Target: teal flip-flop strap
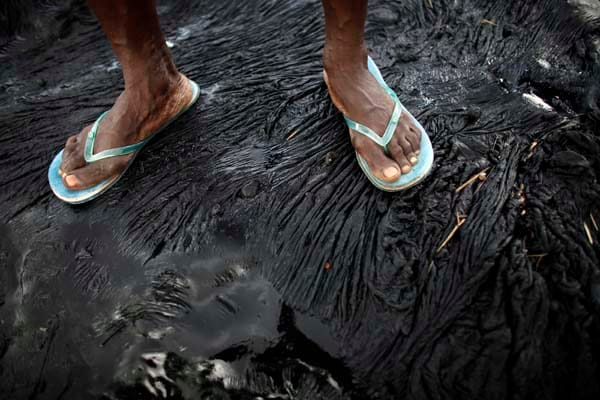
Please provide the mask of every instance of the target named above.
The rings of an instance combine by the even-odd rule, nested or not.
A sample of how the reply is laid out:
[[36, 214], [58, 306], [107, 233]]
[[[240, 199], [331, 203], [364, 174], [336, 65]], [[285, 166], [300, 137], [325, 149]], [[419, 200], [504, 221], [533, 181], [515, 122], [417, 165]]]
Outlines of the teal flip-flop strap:
[[106, 111], [100, 115], [98, 119], [94, 123], [87, 136], [84, 151], [84, 159], [89, 163], [107, 158], [130, 154], [140, 149], [149, 139], [148, 138], [136, 143], [130, 145], [104, 150], [94, 155], [93, 150], [98, 128], [101, 121], [104, 118], [108, 111]]
[[395, 104], [394, 109], [390, 118], [383, 136], [381, 136], [366, 126], [355, 121], [346, 116], [344, 118], [349, 128], [358, 132], [366, 136], [382, 147], [387, 148], [388, 143], [390, 142], [397, 126], [402, 112], [402, 107], [399, 102], [393, 99]]
[[403, 108], [396, 94], [385, 82], [370, 56], [368, 58], [368, 69], [378, 82], [388, 94], [394, 103], [394, 108], [383, 136], [381, 136], [368, 127], [357, 122], [344, 115], [344, 118], [349, 128], [366, 136], [382, 147], [387, 151], [387, 146], [392, 138], [399, 121]]

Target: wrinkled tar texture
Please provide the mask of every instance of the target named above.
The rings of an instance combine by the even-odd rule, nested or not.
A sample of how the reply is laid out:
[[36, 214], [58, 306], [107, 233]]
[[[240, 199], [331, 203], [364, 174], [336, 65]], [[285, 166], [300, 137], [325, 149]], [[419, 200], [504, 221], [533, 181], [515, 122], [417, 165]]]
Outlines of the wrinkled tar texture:
[[[178, 67], [201, 85], [201, 102], [147, 147], [120, 183], [91, 204], [75, 207], [63, 204], [52, 195], [46, 180], [47, 166], [68, 137], [110, 107], [123, 86], [119, 67], [94, 18], [81, 3], [65, 4], [36, 16], [34, 30], [5, 28], [0, 74], [0, 399], [261, 399], [600, 399], [600, 282], [599, 87], [596, 4], [555, 0], [441, 0], [371, 1], [366, 35], [371, 53], [391, 86], [430, 133], [437, 159], [431, 174], [421, 185], [393, 195], [375, 190], [358, 168], [342, 117], [331, 105], [321, 74], [323, 19], [319, 1], [264, 0], [260, 1], [163, 1], [158, 10]], [[469, 180], [484, 170], [486, 179]]]

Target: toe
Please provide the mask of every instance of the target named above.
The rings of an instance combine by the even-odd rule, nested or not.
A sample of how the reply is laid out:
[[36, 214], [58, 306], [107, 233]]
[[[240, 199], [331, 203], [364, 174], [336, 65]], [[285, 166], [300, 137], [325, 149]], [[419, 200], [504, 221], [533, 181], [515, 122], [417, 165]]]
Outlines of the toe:
[[400, 122], [396, 131], [395, 136], [400, 138], [400, 144], [404, 150], [405, 153], [409, 158], [420, 153], [421, 131], [417, 128], [412, 119], [407, 113], [403, 113], [400, 118]]
[[84, 152], [85, 140], [80, 139], [85, 136], [91, 127], [90, 125], [82, 130], [79, 134], [69, 137], [65, 145], [61, 165], [59, 169], [61, 173], [66, 173], [82, 167], [86, 165], [86, 162], [84, 156]]
[[403, 153], [410, 164], [410, 165], [414, 165], [418, 163], [418, 158], [416, 153], [413, 149], [412, 144], [408, 141], [407, 136], [409, 135], [398, 135], [396, 142], [401, 148]]
[[401, 173], [406, 173], [410, 172], [411, 168], [411, 164], [408, 157], [405, 153], [402, 147], [397, 140], [390, 142], [388, 148], [391, 156], [401, 168]]
[[82, 167], [71, 171], [65, 174], [63, 178], [63, 182], [66, 187], [72, 190], [80, 190], [88, 188], [97, 184], [120, 173], [126, 168], [129, 159], [126, 155], [125, 156], [117, 157], [98, 161], [88, 164]]
[[65, 149], [70, 150], [74, 149], [76, 147], [78, 140], [78, 135], [73, 135], [68, 138], [66, 143], [65, 145]]
[[407, 147], [406, 143], [400, 142], [404, 149], [410, 153], [417, 155], [420, 153], [420, 146], [421, 132], [414, 124], [412, 120], [408, 114], [404, 113], [401, 118], [401, 125], [406, 128], [403, 135], [401, 134], [406, 142], [408, 142], [410, 146], [406, 148]]
[[74, 157], [77, 153], [78, 144], [78, 135], [73, 135], [68, 138], [65, 144], [62, 159], [61, 169], [66, 169], [67, 165]]
[[406, 140], [409, 142], [414, 153], [418, 154], [420, 151], [421, 132], [416, 128], [412, 128], [406, 136]]
[[392, 159], [387, 157], [383, 149], [371, 140], [359, 134], [354, 134], [352, 142], [356, 150], [363, 159], [365, 159], [374, 175], [379, 179], [386, 182], [394, 182], [400, 177], [401, 173], [400, 166]]

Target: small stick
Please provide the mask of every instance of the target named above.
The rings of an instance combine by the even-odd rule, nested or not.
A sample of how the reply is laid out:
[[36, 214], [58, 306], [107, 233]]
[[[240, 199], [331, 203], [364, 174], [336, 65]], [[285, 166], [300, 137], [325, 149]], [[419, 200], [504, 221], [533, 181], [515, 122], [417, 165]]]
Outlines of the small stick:
[[525, 160], [527, 160], [531, 158], [533, 154], [533, 150], [536, 148], [539, 143], [539, 141], [538, 140], [534, 140], [530, 146], [529, 149], [529, 153]]
[[458, 193], [478, 179], [482, 180], [482, 181], [486, 179], [487, 176], [486, 173], [489, 169], [489, 167], [488, 167], [473, 176], [455, 190], [456, 193]]
[[434, 261], [432, 260], [429, 265], [428, 268], [427, 273], [429, 274], [433, 268], [434, 266]]
[[600, 230], [599, 229], [597, 224], [594, 218], [593, 214], [590, 213], [591, 220], [596, 231]]
[[494, 22], [494, 21], [486, 19], [481, 19], [480, 23], [483, 24], [488, 24], [494, 26], [498, 25]]
[[583, 225], [588, 239], [591, 245], [595, 244], [594, 243], [593, 239], [591, 235], [591, 233], [587, 225], [588, 224], [584, 222], [584, 224]]
[[296, 130], [290, 134], [287, 138], [287, 141], [291, 140], [294, 137], [299, 133], [299, 130]]
[[525, 188], [523, 183], [521, 183], [519, 187], [518, 197], [518, 201], [520, 205], [524, 205], [526, 201], [525, 194], [524, 195]]
[[452, 238], [458, 230], [466, 221], [466, 217], [462, 216], [461, 216], [457, 214], [457, 225], [455, 226], [447, 237], [438, 248], [436, 252], [437, 253], [439, 253], [447, 244]]
[[540, 266], [541, 261], [547, 254], [548, 253], [544, 253], [542, 254], [534, 254], [528, 255], [528, 257], [532, 257], [537, 258], [536, 264], [535, 265], [536, 269], [539, 269], [539, 264]]
[[428, 8], [432, 9], [433, 7], [432, 0], [426, 0], [427, 2]]
[[529, 150], [530, 152], [534, 150], [535, 148], [539, 143], [537, 140], [534, 140], [530, 146]]

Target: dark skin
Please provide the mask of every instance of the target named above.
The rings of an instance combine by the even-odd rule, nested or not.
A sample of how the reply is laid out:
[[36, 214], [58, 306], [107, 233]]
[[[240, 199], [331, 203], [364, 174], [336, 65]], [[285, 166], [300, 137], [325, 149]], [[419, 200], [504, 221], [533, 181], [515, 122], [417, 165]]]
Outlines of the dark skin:
[[[100, 123], [94, 149], [95, 153], [111, 148], [118, 147], [138, 142], [148, 136], [185, 106], [192, 98], [192, 90], [186, 78], [177, 71], [160, 29], [155, 0], [88, 0], [89, 5], [96, 15], [122, 67], [125, 88], [107, 115]], [[70, 137], [67, 141], [60, 170], [65, 186], [72, 189], [83, 189], [94, 185], [121, 172], [127, 165], [132, 154], [110, 158], [86, 164], [83, 154], [86, 136], [92, 125], [88, 125], [78, 134]]]
[[[135, 143], [148, 136], [185, 106], [191, 100], [192, 92], [186, 77], [177, 71], [160, 29], [155, 0], [88, 0], [88, 4], [96, 15], [123, 69], [125, 88], [99, 127], [94, 152]], [[326, 23], [326, 38], [323, 54], [324, 75], [332, 101], [337, 108], [352, 119], [383, 135], [394, 106], [393, 102], [367, 70], [367, 51], [364, 39], [364, 30], [367, 11], [367, 0], [323, 0]], [[352, 144], [379, 179], [388, 182], [395, 182], [402, 173], [407, 173], [418, 160], [420, 132], [403, 113], [389, 146], [389, 154], [367, 137], [350, 129]], [[122, 172], [132, 155], [114, 157], [87, 164], [83, 156], [85, 139], [91, 125], [67, 140], [60, 172], [67, 187], [73, 189], [84, 189]]]

